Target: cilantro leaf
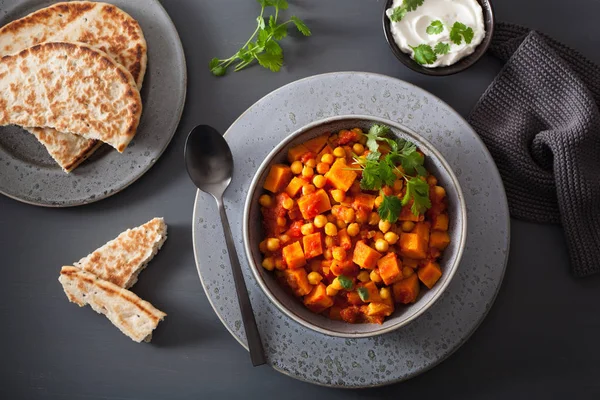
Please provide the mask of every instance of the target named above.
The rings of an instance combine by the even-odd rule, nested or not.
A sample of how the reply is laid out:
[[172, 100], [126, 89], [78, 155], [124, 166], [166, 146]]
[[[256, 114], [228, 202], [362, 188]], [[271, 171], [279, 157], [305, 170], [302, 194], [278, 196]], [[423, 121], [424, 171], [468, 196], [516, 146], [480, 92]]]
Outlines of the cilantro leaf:
[[437, 55], [444, 55], [449, 53], [450, 49], [450, 45], [447, 43], [440, 42], [435, 46], [434, 51]]
[[279, 71], [283, 63], [283, 57], [281, 53], [280, 54], [260, 53], [255, 56], [258, 61], [260, 65], [271, 70], [271, 71], [275, 72]]
[[443, 31], [444, 27], [443, 22], [439, 20], [435, 20], [431, 22], [431, 23], [426, 29], [427, 34], [432, 35], [439, 34]]
[[352, 289], [353, 283], [352, 279], [343, 275], [339, 275], [337, 278], [340, 284], [344, 289], [348, 290]]
[[423, 5], [424, 1], [425, 0], [405, 0], [403, 1], [403, 5], [407, 10], [408, 11], [412, 11], [416, 10], [417, 7]]
[[410, 175], [414, 175], [417, 167], [422, 166], [424, 162], [424, 157], [419, 152], [415, 151], [402, 158], [401, 163], [403, 169], [406, 174]]
[[379, 147], [377, 141], [381, 139], [383, 136], [391, 131], [389, 127], [382, 125], [375, 124], [370, 128], [368, 133], [366, 134], [367, 140], [366, 144], [368, 149], [373, 152], [377, 152]]
[[382, 154], [377, 151], [372, 151], [366, 156], [366, 160], [369, 161], [379, 161], [380, 158]]
[[458, 45], [462, 43], [463, 37], [467, 44], [470, 44], [473, 38], [474, 33], [471, 27], [468, 27], [464, 24], [459, 22], [455, 22], [452, 27], [450, 33], [450, 37], [451, 41]]
[[402, 7], [404, 6], [400, 6], [393, 9], [391, 14], [389, 16], [390, 20], [394, 22], [399, 22], [403, 19], [407, 12], [406, 8]]
[[357, 290], [359, 296], [363, 302], [364, 302], [368, 301], [369, 297], [369, 292], [367, 288], [363, 287], [358, 287]]
[[220, 60], [218, 58], [214, 58], [210, 61], [209, 66], [210, 69], [212, 74], [216, 76], [221, 76], [225, 75], [227, 69], [220, 64]]
[[422, 44], [416, 47], [410, 46], [413, 50], [413, 57], [415, 61], [419, 64], [423, 65], [428, 64], [432, 64], [438, 59], [434, 51], [430, 45]]
[[264, 18], [262, 16], [258, 16], [257, 19], [259, 29], [264, 29], [266, 26]]
[[407, 181], [406, 188], [406, 193], [401, 202], [402, 206], [406, 206], [412, 200], [411, 212], [417, 216], [421, 214], [431, 207], [431, 202], [429, 198], [429, 184], [418, 177], [414, 177]]
[[383, 200], [378, 209], [379, 216], [384, 220], [394, 223], [398, 220], [402, 207], [402, 201], [396, 196], [390, 196], [384, 195]]
[[312, 34], [311, 30], [306, 25], [302, 20], [295, 16], [293, 16], [290, 18], [298, 30], [300, 32], [305, 36], [311, 36]]
[[379, 190], [385, 185], [393, 185], [397, 178], [394, 172], [395, 166], [389, 163], [384, 160], [380, 162], [371, 160], [367, 162], [363, 169], [362, 176], [360, 183], [362, 189], [367, 190]]
[[279, 55], [283, 54], [283, 51], [279, 44], [275, 41], [271, 40], [272, 41], [268, 41], [265, 45], [265, 50], [268, 54]]

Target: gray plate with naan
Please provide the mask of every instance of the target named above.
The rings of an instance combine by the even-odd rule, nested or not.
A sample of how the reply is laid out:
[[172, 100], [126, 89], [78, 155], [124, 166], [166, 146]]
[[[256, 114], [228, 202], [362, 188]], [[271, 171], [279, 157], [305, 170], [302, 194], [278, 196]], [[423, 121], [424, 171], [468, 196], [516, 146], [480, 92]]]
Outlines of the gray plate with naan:
[[[141, 92], [143, 112], [136, 136], [121, 155], [108, 145], [103, 145], [88, 159], [67, 175], [34, 136], [16, 126], [0, 127], [0, 193], [20, 201], [40, 206], [61, 207], [75, 206], [94, 202], [110, 196], [125, 188], [144, 174], [157, 160], [169, 144], [177, 128], [185, 102], [187, 77], [184, 53], [178, 34], [169, 16], [157, 0], [109, 0], [108, 2], [122, 9], [138, 21], [144, 33], [148, 49], [148, 65]], [[58, 2], [45, 0], [0, 0], [0, 8], [5, 12], [0, 15], [0, 27], [37, 10]]]

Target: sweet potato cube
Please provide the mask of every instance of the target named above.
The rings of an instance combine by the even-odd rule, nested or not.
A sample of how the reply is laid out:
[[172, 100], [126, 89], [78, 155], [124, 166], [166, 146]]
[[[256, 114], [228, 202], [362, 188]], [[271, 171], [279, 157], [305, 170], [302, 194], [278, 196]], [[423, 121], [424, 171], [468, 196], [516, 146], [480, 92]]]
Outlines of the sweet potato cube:
[[431, 189], [430, 194], [430, 198], [433, 204], [434, 203], [440, 203], [446, 196], [446, 191], [443, 187], [439, 186], [434, 186], [432, 191]]
[[304, 186], [308, 183], [305, 180], [299, 177], [293, 177], [292, 179], [286, 188], [285, 191], [290, 197], [294, 197], [299, 193], [303, 186]]
[[288, 150], [288, 161], [291, 163], [295, 161], [300, 160], [304, 154], [305, 154], [311, 151], [303, 144], [300, 144], [293, 147]]
[[440, 250], [443, 250], [447, 247], [450, 242], [450, 238], [448, 232], [442, 231], [432, 231], [430, 237], [429, 246]]
[[364, 303], [360, 297], [360, 295], [355, 291], [350, 291], [346, 292], [348, 303], [352, 305], [360, 305], [364, 304]]
[[303, 237], [303, 242], [304, 254], [306, 259], [312, 258], [323, 254], [322, 242], [321, 237], [321, 232], [317, 232]]
[[402, 269], [402, 264], [397, 258], [396, 254], [390, 252], [385, 256], [378, 260], [377, 265], [378, 265], [379, 273], [385, 285], [390, 285], [395, 282], [403, 278], [401, 267]]
[[373, 208], [375, 203], [376, 196], [362, 193], [360, 193], [355, 196], [352, 206], [352, 207], [357, 210], [359, 209], [363, 209], [367, 211], [372, 211]]
[[394, 298], [397, 303], [405, 304], [414, 303], [419, 295], [420, 287], [419, 280], [417, 274], [414, 274], [409, 277], [397, 282], [393, 284], [393, 288]]
[[448, 214], [446, 213], [442, 213], [437, 215], [433, 218], [432, 230], [448, 231], [449, 221]]
[[352, 261], [357, 264], [363, 268], [368, 269], [373, 269], [377, 266], [377, 261], [381, 258], [381, 254], [374, 249], [370, 247], [363, 241], [358, 241], [355, 247]]
[[352, 242], [350, 237], [347, 232], [347, 228], [346, 230], [345, 228], [338, 231], [338, 233], [337, 238], [339, 242], [339, 246], [345, 249], [346, 250], [350, 250], [352, 246]]
[[329, 308], [328, 315], [329, 313], [329, 318], [333, 320], [342, 320], [341, 316], [341, 312], [342, 308], [338, 306], [331, 306], [333, 307]]
[[318, 153], [317, 158], [317, 162], [320, 162], [323, 155], [326, 154], [332, 154], [333, 152], [333, 148], [328, 144]]
[[308, 280], [306, 270], [303, 268], [299, 268], [297, 269], [289, 269], [283, 270], [283, 275], [287, 284], [296, 296], [300, 297], [305, 295], [311, 292], [312, 288]]
[[362, 287], [363, 288], [367, 289], [368, 294], [366, 299], [365, 302], [380, 302], [382, 301], [379, 290], [375, 283], [371, 281], [370, 281], [366, 283], [360, 283], [357, 285], [357, 289]]
[[302, 247], [299, 242], [295, 242], [283, 248], [282, 253], [284, 259], [289, 269], [294, 269], [302, 267], [306, 264], [306, 260], [303, 252]]
[[274, 193], [280, 192], [282, 190], [287, 186], [291, 179], [293, 175], [289, 166], [282, 164], [274, 164], [271, 168], [267, 177], [264, 183], [263, 188]]
[[419, 222], [417, 223], [416, 223], [412, 233], [417, 234], [419, 238], [419, 240], [423, 241], [425, 249], [427, 247], [428, 247], [430, 232], [430, 224], [427, 222]]
[[305, 306], [312, 311], [316, 313], [320, 313], [334, 304], [333, 299], [326, 294], [326, 287], [323, 283], [319, 283], [319, 284], [313, 287], [309, 294], [305, 296], [303, 301]]
[[414, 259], [424, 259], [426, 256], [427, 247], [426, 244], [418, 234], [414, 233], [401, 233], [399, 242], [400, 246], [400, 252], [403, 256]]
[[325, 177], [330, 184], [337, 189], [342, 190], [345, 192], [348, 191], [356, 179], [357, 177], [357, 173], [349, 168], [346, 163], [345, 159], [339, 157], [333, 164], [330, 169], [325, 175]]
[[409, 204], [403, 207], [402, 208], [398, 219], [401, 221], [411, 221], [416, 222], [425, 220], [424, 219], [424, 215], [416, 215], [411, 212], [412, 200]]
[[366, 314], [369, 316], [382, 316], [386, 317], [392, 314], [394, 310], [394, 308], [393, 307], [381, 302], [371, 302], [368, 306]]
[[[309, 140], [304, 143], [304, 146], [311, 152], [315, 154], [317, 154], [323, 149], [327, 142], [329, 136], [330, 135], [326, 134], [325, 135], [319, 136]], [[320, 158], [319, 160], [316, 161], [320, 161]]]
[[413, 269], [416, 269], [418, 266], [420, 261], [406, 257], [403, 257], [402, 260], [402, 266], [405, 267], [409, 267]]
[[352, 277], [357, 275], [359, 271], [359, 267], [353, 262], [349, 260], [341, 261], [333, 260], [330, 269], [332, 274], [336, 276], [345, 275], [343, 276]]
[[418, 276], [422, 283], [430, 289], [432, 288], [442, 275], [442, 272], [438, 263], [429, 261], [423, 267], [419, 268], [417, 272]]
[[300, 210], [304, 219], [312, 219], [316, 216], [331, 209], [331, 205], [328, 194], [323, 189], [319, 189], [318, 191], [305, 195], [299, 198], [297, 203]]

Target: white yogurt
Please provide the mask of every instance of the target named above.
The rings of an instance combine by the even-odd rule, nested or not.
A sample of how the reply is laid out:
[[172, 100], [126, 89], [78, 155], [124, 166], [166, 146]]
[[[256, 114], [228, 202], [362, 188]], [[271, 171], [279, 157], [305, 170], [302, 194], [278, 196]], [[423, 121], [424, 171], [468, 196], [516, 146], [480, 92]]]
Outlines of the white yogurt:
[[[396, 43], [402, 51], [413, 56], [413, 51], [410, 46], [415, 47], [425, 43], [433, 48], [440, 42], [448, 43], [450, 47], [449, 53], [444, 55], [438, 55], [435, 63], [423, 65], [427, 67], [432, 68], [440, 66], [448, 66], [473, 53], [476, 47], [481, 43], [485, 36], [485, 29], [482, 8], [476, 0], [425, 0], [423, 4], [412, 11], [407, 12], [400, 22], [390, 21], [390, 28]], [[460, 45], [457, 45], [450, 40], [450, 31], [454, 22], [460, 22], [473, 29], [474, 35], [472, 41], [468, 45], [463, 39]], [[444, 30], [439, 34], [430, 35], [426, 31], [431, 22], [439, 20], [444, 24]], [[402, 5], [403, 0], [394, 0], [392, 8], [386, 11], [389, 18], [393, 9]]]

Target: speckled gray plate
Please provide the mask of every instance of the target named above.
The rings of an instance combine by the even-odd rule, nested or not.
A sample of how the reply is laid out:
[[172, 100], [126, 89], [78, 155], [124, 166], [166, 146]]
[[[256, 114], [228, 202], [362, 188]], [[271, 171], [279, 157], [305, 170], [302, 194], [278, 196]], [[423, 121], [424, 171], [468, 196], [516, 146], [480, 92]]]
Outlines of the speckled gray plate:
[[[143, 30], [148, 45], [148, 65], [142, 89], [143, 112], [137, 134], [124, 153], [120, 154], [107, 145], [103, 146], [73, 171], [69, 174], [64, 173], [34, 136], [15, 126], [0, 127], [0, 193], [20, 201], [40, 206], [65, 207], [86, 204], [106, 198], [125, 188], [145, 173], [156, 161], [167, 147], [177, 128], [185, 102], [187, 74], [184, 53], [177, 31], [165, 10], [157, 0], [106, 0], [127, 12], [139, 22]], [[58, 1], [38, 0], [0, 0], [0, 26]]]
[[[489, 153], [468, 123], [447, 105], [431, 94], [408, 83], [385, 76], [367, 73], [346, 72], [320, 75], [294, 82], [273, 92], [257, 102], [238, 119], [225, 134], [236, 162], [234, 178], [225, 196], [225, 204], [269, 363], [277, 370], [292, 377], [315, 384], [349, 388], [380, 386], [408, 379], [431, 368], [446, 358], [468, 339], [486, 315], [494, 300], [503, 278], [509, 248], [509, 217], [505, 194], [499, 174]], [[272, 304], [258, 286], [248, 266], [242, 241], [242, 219], [244, 200], [253, 175], [264, 157], [288, 135], [302, 126], [325, 117], [346, 114], [373, 115], [396, 121], [423, 135], [442, 153], [459, 179], [465, 198], [469, 223], [466, 247], [458, 271], [442, 297], [422, 316], [404, 328], [378, 337], [359, 339], [348, 339], [326, 336], [295, 323]], [[198, 191], [193, 216], [194, 251], [200, 277], [208, 298], [224, 325], [243, 346], [247, 347], [217, 211], [213, 198]]]

